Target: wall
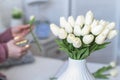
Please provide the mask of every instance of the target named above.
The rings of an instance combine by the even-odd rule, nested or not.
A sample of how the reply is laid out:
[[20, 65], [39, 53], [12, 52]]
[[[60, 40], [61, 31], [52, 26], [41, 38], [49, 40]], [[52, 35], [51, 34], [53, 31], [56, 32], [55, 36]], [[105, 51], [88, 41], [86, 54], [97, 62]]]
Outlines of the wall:
[[11, 11], [14, 6], [19, 7], [21, 8], [22, 2], [22, 0], [0, 0], [0, 15], [2, 18], [3, 24], [8, 27], [9, 25], [10, 27], [10, 25]]
[[23, 9], [25, 13], [25, 15], [27, 19], [27, 21], [30, 15], [34, 15], [38, 17], [37, 18], [39, 21], [41, 18], [45, 18], [52, 22], [57, 23], [58, 25], [59, 19], [60, 16], [64, 16], [67, 17], [68, 15], [68, 0], [47, 0], [49, 1], [44, 4], [41, 3], [41, 4], [35, 6], [33, 5], [27, 6], [29, 5], [25, 2], [29, 0], [3, 0], [3, 1], [1, 0], [0, 3], [0, 10], [2, 18], [2, 20], [5, 26], [9, 26], [10, 25], [11, 11], [14, 6], [18, 7]]

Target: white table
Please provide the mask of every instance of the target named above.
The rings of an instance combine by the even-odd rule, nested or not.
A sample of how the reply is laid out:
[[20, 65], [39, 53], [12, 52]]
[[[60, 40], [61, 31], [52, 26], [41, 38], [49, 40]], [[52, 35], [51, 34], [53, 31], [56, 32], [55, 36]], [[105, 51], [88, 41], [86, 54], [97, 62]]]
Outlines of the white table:
[[8, 69], [0, 70], [0, 72], [6, 75], [8, 79], [9, 80], [49, 80], [50, 77], [54, 77], [53, 76], [57, 71], [59, 67], [60, 69], [60, 67], [63, 63], [63, 61], [54, 59], [40, 57], [36, 57], [35, 60], [35, 62], [31, 64], [29, 64], [13, 67]]
[[[7, 69], [3, 70], [0, 70], [0, 72], [4, 73], [6, 76], [7, 74], [8, 80], [49, 80], [50, 77], [52, 77], [57, 73], [56, 77], [57, 76], [58, 76], [62, 73], [65, 68], [66, 68], [67, 65], [66, 61], [65, 63], [62, 61], [48, 58], [36, 57], [35, 59], [36, 61], [34, 63], [30, 64], [23, 65], [10, 68], [6, 70]], [[103, 64], [89, 63], [88, 62], [88, 67], [91, 72], [92, 72], [103, 66]], [[120, 74], [115, 78], [111, 78], [110, 80], [120, 80]], [[119, 66], [118, 69], [120, 70]], [[63, 65], [64, 63], [64, 67]]]

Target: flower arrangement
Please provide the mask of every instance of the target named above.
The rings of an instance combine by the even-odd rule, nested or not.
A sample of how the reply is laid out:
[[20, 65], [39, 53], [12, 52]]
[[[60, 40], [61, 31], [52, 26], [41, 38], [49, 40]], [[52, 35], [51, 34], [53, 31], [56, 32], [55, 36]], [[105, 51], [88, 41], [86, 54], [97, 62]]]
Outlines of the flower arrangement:
[[114, 22], [110, 22], [102, 20], [96, 20], [94, 17], [93, 13], [90, 11], [88, 11], [85, 16], [85, 17], [82, 15], [78, 16], [76, 20], [71, 16], [67, 18], [69, 19], [67, 21], [64, 17], [60, 17], [60, 27], [54, 24], [52, 24], [51, 23], [50, 28], [53, 34], [59, 38], [57, 41], [56, 39], [56, 41], [59, 46], [61, 50], [65, 51], [70, 58], [77, 60], [82, 60], [87, 58], [92, 52], [105, 48], [110, 42], [105, 41], [108, 39], [112, 39], [112, 38], [117, 35], [117, 31], [115, 29], [115, 24]]

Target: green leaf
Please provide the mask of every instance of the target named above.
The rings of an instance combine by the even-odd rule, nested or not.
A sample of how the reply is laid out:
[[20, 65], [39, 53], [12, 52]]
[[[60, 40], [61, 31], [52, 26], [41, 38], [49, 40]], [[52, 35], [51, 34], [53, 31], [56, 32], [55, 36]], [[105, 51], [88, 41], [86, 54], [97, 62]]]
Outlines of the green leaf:
[[104, 73], [104, 72], [109, 70], [113, 68], [110, 66], [105, 66], [101, 68], [94, 73]]
[[99, 46], [95, 43], [91, 46], [90, 47], [90, 53], [94, 52], [97, 48]]
[[61, 47], [66, 48], [66, 46], [63, 42], [62, 40], [58, 40], [57, 38], [56, 42], [60, 48]]
[[95, 50], [99, 50], [104, 48], [109, 44], [111, 43], [109, 42], [105, 42], [104, 44], [98, 45], [97, 49]]
[[105, 72], [111, 70], [113, 68], [110, 66], [105, 66], [99, 69], [95, 72], [94, 71], [93, 75], [95, 78], [108, 79], [109, 74], [108, 76], [108, 74], [104, 74]]
[[89, 56], [89, 48], [86, 48], [86, 51], [83, 53], [82, 54], [81, 59], [84, 59]]
[[108, 79], [108, 76], [107, 75], [99, 74], [95, 75], [97, 74], [93, 74], [93, 75], [95, 78], [104, 79]]
[[72, 57], [72, 53], [71, 53], [65, 48], [62, 47], [60, 48], [59, 49], [67, 53], [68, 55], [68, 56]]
[[77, 59], [81, 59], [81, 55], [84, 54], [87, 49], [88, 48], [82, 48], [84, 49], [76, 50], [78, 54], [77, 57]]
[[51, 80], [57, 80], [57, 78], [56, 77], [52, 77], [52, 78], [49, 79]]

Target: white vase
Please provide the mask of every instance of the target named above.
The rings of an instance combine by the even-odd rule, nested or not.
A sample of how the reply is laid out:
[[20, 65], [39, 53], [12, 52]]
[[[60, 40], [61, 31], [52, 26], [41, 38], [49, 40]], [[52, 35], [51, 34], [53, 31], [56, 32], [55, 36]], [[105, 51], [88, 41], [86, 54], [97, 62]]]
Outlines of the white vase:
[[15, 26], [23, 25], [23, 20], [21, 19], [11, 19], [11, 27], [17, 27]]
[[76, 60], [69, 58], [67, 70], [66, 68], [65, 72], [63, 72], [63, 73], [60, 77], [59, 76], [57, 80], [95, 80], [95, 79], [91, 73], [89, 71], [86, 64], [86, 60]]

